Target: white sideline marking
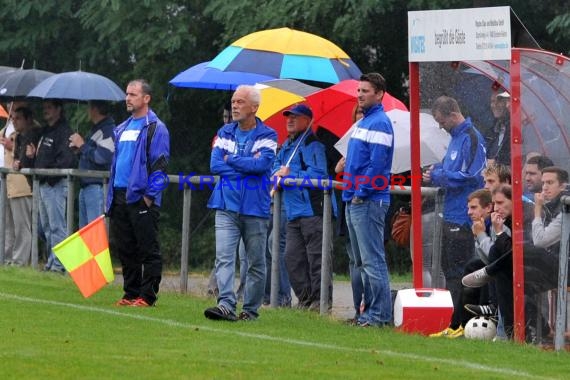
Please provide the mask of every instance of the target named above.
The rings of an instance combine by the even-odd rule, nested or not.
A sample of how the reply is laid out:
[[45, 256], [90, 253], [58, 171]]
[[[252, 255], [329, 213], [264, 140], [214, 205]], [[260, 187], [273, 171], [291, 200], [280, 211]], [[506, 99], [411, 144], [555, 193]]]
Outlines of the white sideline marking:
[[113, 310], [48, 300], [39, 299], [0, 292], [0, 297], [19, 301], [65, 307], [84, 311], [95, 312], [145, 321], [160, 323], [165, 325], [190, 329], [197, 329], [212, 332], [275, 342], [286, 343], [292, 345], [305, 346], [340, 351], [370, 353], [403, 358], [431, 363], [437, 363], [462, 367], [470, 369], [504, 375], [522, 377], [532, 379], [553, 379], [548, 377], [538, 376], [517, 370], [505, 368], [496, 368], [484, 365], [458, 360], [444, 359], [435, 357], [384, 350], [380, 350], [369, 348], [354, 348], [329, 344], [278, 337], [274, 337], [269, 335], [249, 333], [240, 331], [219, 329], [206, 326], [190, 324], [167, 319], [163, 319], [135, 314], [125, 313]]

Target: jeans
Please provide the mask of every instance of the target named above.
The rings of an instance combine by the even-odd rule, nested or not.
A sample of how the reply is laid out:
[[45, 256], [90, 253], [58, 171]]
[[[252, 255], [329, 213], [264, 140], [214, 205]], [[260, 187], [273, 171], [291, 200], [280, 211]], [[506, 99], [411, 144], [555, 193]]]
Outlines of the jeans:
[[79, 196], [79, 228], [83, 227], [99, 216], [103, 214], [103, 187], [99, 184], [90, 184], [80, 189]]
[[62, 179], [52, 186], [46, 183], [40, 184], [39, 193], [40, 193], [39, 212], [40, 222], [46, 238], [47, 246], [50, 250], [47, 262], [44, 269], [46, 270], [63, 272], [65, 269], [59, 260], [55, 255], [53, 251], [53, 247], [62, 241], [67, 237], [66, 202], [67, 199], [68, 185], [66, 180]]
[[[290, 307], [292, 299], [291, 294], [291, 286], [285, 262], [285, 251], [286, 241], [287, 221], [285, 207], [282, 206], [280, 218], [279, 243], [279, 281], [278, 304], [281, 307]], [[266, 268], [267, 268], [265, 292], [264, 299], [264, 303], [270, 304], [271, 282], [272, 245], [273, 240], [276, 235], [271, 223], [270, 224], [271, 226], [268, 238], [266, 253]]]
[[243, 296], [245, 291], [245, 287], [247, 271], [247, 258], [245, 249], [245, 245], [242, 239], [240, 242], [238, 249], [238, 255], [240, 264], [239, 265], [239, 269], [240, 273], [238, 289], [237, 289], [236, 293], [238, 300], [243, 300]]
[[[390, 322], [392, 318], [392, 305], [388, 270], [385, 258], [384, 239], [384, 226], [388, 205], [380, 201], [366, 200], [360, 204], [348, 204], [346, 215], [352, 249], [357, 263], [361, 265], [366, 277], [365, 290], [365, 309], [358, 322], [379, 325]], [[367, 290], [371, 293], [368, 297]]]
[[[239, 284], [236, 292], [238, 300], [243, 300], [243, 295], [245, 288], [246, 277], [247, 271], [247, 258], [245, 254], [245, 245], [241, 239], [238, 250], [238, 254], [240, 263], [240, 273]], [[216, 271], [215, 265], [210, 274], [208, 284], [208, 294], [216, 295], [216, 298], [219, 293], [217, 286]]]
[[265, 279], [266, 271], [265, 258], [268, 224], [268, 219], [258, 217], [242, 215], [232, 211], [217, 210], [215, 218], [216, 252], [216, 275], [219, 292], [218, 305], [222, 305], [236, 313], [236, 295], [234, 291], [235, 267], [236, 253], [240, 239], [244, 241], [248, 266], [246, 277], [243, 310], [253, 317], [258, 317], [258, 310], [262, 303], [265, 285]]
[[[365, 295], [365, 289], [364, 283], [367, 281], [366, 276], [362, 269], [362, 265], [357, 263], [357, 259], [353, 252], [350, 238], [347, 235], [346, 249], [349, 259], [349, 272], [351, 284], [352, 294], [355, 312], [355, 317], [357, 320], [360, 316], [361, 308], [361, 304], [363, 300], [363, 296]], [[366, 291], [365, 301], [364, 302], [366, 308], [366, 298], [370, 303], [370, 291]], [[369, 289], [368, 285], [366, 289]]]

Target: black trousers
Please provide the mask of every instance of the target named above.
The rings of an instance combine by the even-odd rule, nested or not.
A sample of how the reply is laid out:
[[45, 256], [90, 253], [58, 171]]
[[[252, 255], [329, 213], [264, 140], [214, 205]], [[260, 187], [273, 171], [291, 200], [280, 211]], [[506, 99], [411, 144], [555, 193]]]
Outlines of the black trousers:
[[[461, 306], [454, 310], [450, 326], [455, 329], [461, 325], [465, 326], [466, 323], [474, 316], [464, 310], [464, 305], [469, 304], [496, 304], [495, 287], [493, 282], [489, 283], [489, 284], [479, 288], [474, 288], [462, 287], [460, 296]], [[465, 267], [463, 275], [464, 276], [486, 266], [485, 264], [480, 258], [476, 257], [468, 261]]]
[[[296, 219], [287, 223], [287, 228], [285, 254], [285, 261], [291, 285], [299, 301], [299, 305], [305, 307], [309, 307], [311, 303], [320, 301], [321, 287], [322, 247], [322, 216], [314, 216], [312, 217], [304, 217]], [[332, 298], [332, 290], [330, 293]]]
[[110, 220], [110, 243], [111, 253], [119, 258], [121, 262], [124, 280], [124, 298], [133, 299], [141, 296], [149, 304], [154, 304], [157, 298], [162, 270], [162, 258], [160, 252], [158, 238], [159, 208], [154, 205], [147, 207], [143, 199], [133, 204], [126, 204], [125, 191], [115, 191]]
[[474, 258], [474, 244], [472, 232], [467, 226], [444, 222], [442, 247], [441, 264], [446, 282], [446, 287], [450, 292], [453, 301], [454, 311], [457, 311], [458, 316], [458, 321], [452, 320], [451, 328], [457, 328], [460, 323], [463, 306], [462, 301], [462, 291], [463, 287], [461, 282], [467, 263]]
[[[525, 315], [527, 325], [536, 325], [536, 318], [540, 310], [540, 305], [536, 305], [534, 297], [537, 294], [556, 287], [558, 283], [558, 268], [559, 264], [557, 255], [550, 253], [543, 249], [525, 245], [524, 250], [525, 301]], [[512, 250], [500, 256], [487, 267], [487, 273], [494, 277], [496, 283], [497, 299], [499, 307], [507, 334], [512, 334], [514, 321], [513, 300], [513, 281]], [[547, 318], [542, 318], [543, 326], [536, 326], [542, 329], [544, 334], [548, 333], [549, 328], [546, 322]]]

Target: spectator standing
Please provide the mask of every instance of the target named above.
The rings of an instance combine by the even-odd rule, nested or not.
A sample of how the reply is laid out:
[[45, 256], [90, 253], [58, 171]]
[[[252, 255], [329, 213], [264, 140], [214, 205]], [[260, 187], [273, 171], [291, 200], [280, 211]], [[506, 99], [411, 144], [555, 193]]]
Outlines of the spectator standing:
[[[295, 185], [291, 187], [283, 186], [283, 194], [287, 218], [285, 261], [291, 285], [298, 299], [298, 308], [320, 311], [323, 228], [323, 194], [321, 189], [305, 188]], [[273, 175], [282, 178], [318, 179], [327, 177], [327, 161], [324, 145], [318, 141], [311, 129], [313, 114], [310, 108], [302, 103], [282, 112], [287, 119], [288, 138], [277, 155], [273, 168]], [[327, 282], [332, 284], [332, 278]], [[332, 288], [329, 293], [332, 298]]]
[[[365, 291], [363, 273], [361, 263], [358, 263], [356, 258], [353, 253], [347, 226], [345, 211], [347, 206], [345, 202], [341, 202], [339, 213], [338, 227], [337, 228], [339, 236], [346, 236], [346, 240], [345, 244], [347, 253], [349, 260], [349, 270], [355, 315], [351, 318], [347, 320], [347, 324], [356, 325], [360, 316], [361, 308], [364, 308]], [[356, 103], [352, 112], [352, 123], [351, 130], [363, 116], [362, 108]], [[344, 172], [346, 161], [346, 157], [341, 157], [336, 164], [335, 169], [336, 174]]]
[[[365, 300], [365, 308], [358, 321], [358, 325], [363, 327], [374, 326], [382, 327], [390, 323], [392, 316], [392, 306], [388, 270], [385, 257], [384, 238], [385, 217], [390, 203], [390, 193], [389, 186], [394, 147], [392, 123], [385, 113], [381, 102], [386, 90], [386, 82], [382, 75], [375, 73], [361, 75], [358, 87], [358, 105], [362, 108], [364, 116], [355, 128], [349, 141], [344, 173], [344, 178], [351, 181], [350, 186], [346, 186], [342, 195], [343, 202], [347, 202], [346, 219], [353, 253], [357, 262], [361, 264], [367, 279], [365, 286], [369, 286], [370, 301]], [[357, 175], [367, 179], [367, 183], [356, 182]]]
[[[79, 157], [79, 169], [84, 170], [88, 170], [109, 171], [115, 149], [113, 140], [114, 136], [113, 131], [115, 127], [115, 122], [109, 115], [109, 106], [107, 102], [101, 101], [90, 101], [88, 105], [88, 115], [93, 125], [89, 133], [85, 139], [78, 133], [72, 134], [69, 139], [69, 147], [74, 148]], [[103, 189], [102, 180], [96, 178], [80, 177], [79, 208], [79, 227], [81, 228], [102, 214], [104, 209]]]
[[489, 165], [495, 163], [510, 166], [511, 159], [510, 142], [510, 95], [507, 91], [499, 93], [493, 92], [491, 96], [490, 107], [495, 120], [487, 146], [487, 157]]
[[110, 245], [111, 253], [119, 257], [122, 267], [124, 296], [115, 304], [119, 306], [150, 307], [154, 305], [158, 296], [162, 270], [162, 260], [158, 238], [159, 209], [162, 202], [162, 192], [164, 188], [159, 181], [165, 174], [170, 154], [170, 143], [168, 128], [149, 107], [152, 96], [152, 89], [145, 79], [136, 79], [128, 83], [126, 91], [126, 109], [132, 115], [115, 129], [115, 151], [111, 168], [107, 201], [107, 212], [110, 217]]
[[[7, 107], [9, 114], [4, 127], [0, 131], [0, 167], [5, 167], [9, 168], [12, 166], [13, 146], [13, 142], [15, 131], [15, 129], [12, 117], [12, 109], [15, 107], [12, 101]], [[9, 206], [6, 210], [4, 218], [5, 222], [5, 240], [4, 244], [5, 260], [5, 264], [11, 264], [10, 256], [14, 246], [15, 234], [14, 223], [12, 214]]]
[[[32, 236], [31, 232], [32, 220], [32, 195], [31, 182], [25, 176], [18, 174], [7, 174], [7, 189], [8, 205], [7, 210], [11, 216], [6, 218], [8, 223], [9, 218], [13, 220], [14, 242], [12, 251], [8, 251], [9, 260], [12, 265], [22, 266], [28, 264], [30, 259]], [[37, 145], [41, 131], [36, 122], [34, 121], [32, 111], [26, 107], [18, 107], [12, 111], [11, 116], [14, 126], [16, 132], [12, 135], [13, 143], [13, 154], [12, 169], [19, 170], [23, 167], [33, 167], [33, 159], [26, 158], [26, 146], [29, 144]]]
[[[28, 144], [26, 148], [26, 155], [29, 159], [35, 156], [34, 167], [40, 169], [70, 169], [75, 167], [75, 157], [69, 146], [69, 137], [73, 133], [64, 115], [63, 103], [58, 100], [44, 100], [43, 105], [43, 114], [46, 124], [43, 128], [37, 147], [33, 144]], [[53, 247], [66, 238], [67, 233], [66, 207], [68, 188], [67, 179], [62, 177], [48, 176], [39, 176], [40, 192], [39, 208], [40, 224], [46, 238], [46, 243], [50, 251], [44, 270], [53, 272], [64, 273], [65, 269], [53, 251]]]
[[[440, 96], [434, 103], [432, 107], [432, 115], [442, 128], [452, 136], [445, 156], [440, 164], [433, 165], [423, 173], [423, 180], [425, 184], [443, 187], [447, 190], [444, 198], [442, 244], [441, 261], [447, 288], [450, 292], [453, 301], [454, 309], [461, 308], [461, 280], [466, 263], [474, 257], [474, 246], [470, 220], [466, 209], [468, 195], [472, 192], [483, 187], [483, 178], [481, 174], [486, 164], [486, 155], [483, 138], [479, 132], [472, 123], [469, 117], [464, 117], [456, 100], [446, 96]], [[464, 334], [461, 326], [455, 330], [444, 329], [443, 334]]]
[[[240, 275], [239, 284], [236, 291], [238, 301], [243, 301], [243, 294], [245, 290], [245, 284], [247, 268], [247, 259], [245, 253], [245, 247], [243, 241], [240, 241], [239, 247], [237, 252], [239, 259], [239, 273]], [[217, 280], [215, 274], [215, 265], [210, 274], [208, 284], [208, 295], [213, 295], [216, 299], [220, 293], [217, 287]], [[231, 103], [227, 103], [221, 108], [223, 125], [225, 125], [232, 122], [231, 107]], [[213, 138], [212, 147], [214, 147], [215, 141], [217, 139], [217, 135]]]
[[[218, 131], [211, 157], [210, 167], [213, 174], [219, 175], [220, 179], [216, 186], [208, 203], [208, 207], [216, 210], [215, 223], [216, 247], [216, 276], [219, 294], [216, 306], [206, 309], [204, 313], [205, 317], [210, 319], [231, 321], [256, 319], [259, 315], [258, 310], [262, 303], [264, 292], [266, 271], [265, 256], [270, 209], [269, 178], [277, 146], [277, 136], [275, 131], [263, 124], [261, 120], [255, 116], [260, 104], [260, 91], [254, 87], [242, 85], [235, 90], [231, 101], [233, 122], [225, 125]], [[236, 315], [237, 303], [234, 287], [236, 253], [241, 238], [244, 242], [247, 261], [246, 285], [242, 313]]]

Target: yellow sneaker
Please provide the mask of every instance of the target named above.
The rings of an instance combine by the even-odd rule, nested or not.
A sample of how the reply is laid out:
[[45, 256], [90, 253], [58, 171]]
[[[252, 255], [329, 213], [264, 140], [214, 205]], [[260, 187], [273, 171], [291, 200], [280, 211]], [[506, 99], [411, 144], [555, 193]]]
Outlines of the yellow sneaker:
[[464, 330], [462, 326], [459, 326], [457, 329], [453, 329], [449, 327], [437, 333], [430, 334], [429, 337], [433, 338], [434, 337], [443, 337], [451, 339], [462, 337], [464, 334]]

